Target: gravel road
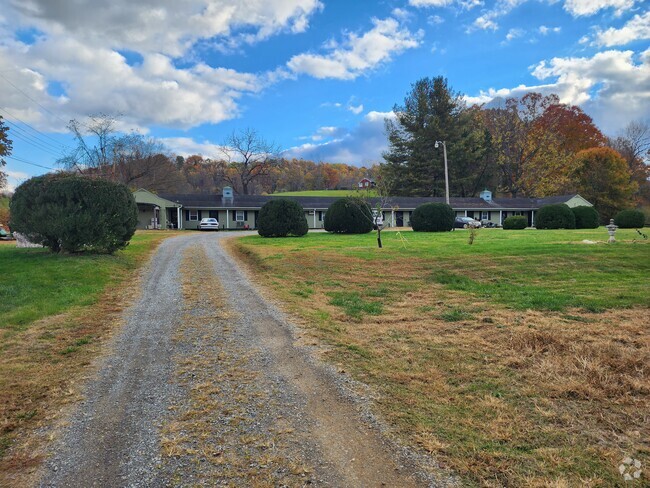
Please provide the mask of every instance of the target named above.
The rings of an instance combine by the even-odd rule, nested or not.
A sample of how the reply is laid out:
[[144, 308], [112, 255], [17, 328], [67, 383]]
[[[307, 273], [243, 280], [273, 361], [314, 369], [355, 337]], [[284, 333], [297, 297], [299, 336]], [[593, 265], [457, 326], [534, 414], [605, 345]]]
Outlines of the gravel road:
[[[55, 440], [39, 487], [285, 486], [327, 486], [362, 487], [387, 486], [402, 487], [453, 484], [444, 478], [426, 477], [413, 458], [384, 439], [374, 423], [364, 417], [347, 384], [348, 379], [316, 361], [305, 349], [295, 345], [294, 330], [287, 317], [263, 296], [234, 259], [221, 247], [221, 240], [234, 234], [223, 232], [211, 234], [194, 233], [164, 240], [143, 275], [141, 296], [124, 314], [124, 325], [111, 344], [111, 350], [99, 365], [97, 374], [85, 387], [84, 398]], [[183, 291], [183, 283], [209, 287], [209, 278], [188, 276], [187, 256], [195, 256], [194, 264], [215, 274], [223, 304], [208, 300], [189, 301]], [[172, 425], [184, 440], [175, 454], [168, 444]], [[191, 418], [195, 429], [201, 429], [194, 441], [186, 419]]]

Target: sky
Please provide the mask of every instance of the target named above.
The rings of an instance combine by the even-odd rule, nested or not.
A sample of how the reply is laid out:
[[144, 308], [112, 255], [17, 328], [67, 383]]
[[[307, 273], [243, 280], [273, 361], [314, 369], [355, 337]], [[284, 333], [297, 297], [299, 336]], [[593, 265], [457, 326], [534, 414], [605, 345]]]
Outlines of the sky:
[[172, 154], [219, 157], [219, 147], [232, 132], [250, 128], [283, 150], [285, 156], [362, 166], [380, 162], [387, 143], [383, 125], [419, 78], [441, 76], [470, 103], [486, 103], [495, 97], [520, 96], [527, 92], [557, 93], [563, 103], [579, 105], [607, 135], [617, 135], [632, 120], [650, 120], [650, 2], [643, 0], [82, 0], [0, 0], [0, 112], [9, 126], [14, 148], [6, 167], [11, 188], [30, 177], [59, 167], [55, 162], [75, 144], [66, 126], [71, 118], [84, 122], [88, 115], [103, 113], [120, 116], [120, 130], [135, 130], [162, 141]]

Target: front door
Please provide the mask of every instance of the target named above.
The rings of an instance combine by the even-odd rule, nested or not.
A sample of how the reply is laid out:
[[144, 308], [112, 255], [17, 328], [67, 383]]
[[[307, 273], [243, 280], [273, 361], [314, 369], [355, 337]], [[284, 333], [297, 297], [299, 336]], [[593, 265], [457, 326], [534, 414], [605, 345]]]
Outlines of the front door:
[[403, 227], [404, 225], [403, 211], [398, 211], [395, 213], [396, 219], [396, 226], [399, 227]]

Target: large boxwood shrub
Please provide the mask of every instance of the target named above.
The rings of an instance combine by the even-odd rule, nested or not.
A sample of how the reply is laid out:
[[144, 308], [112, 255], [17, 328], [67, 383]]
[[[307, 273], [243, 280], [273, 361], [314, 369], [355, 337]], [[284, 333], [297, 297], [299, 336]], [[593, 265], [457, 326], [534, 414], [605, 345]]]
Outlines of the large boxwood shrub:
[[522, 216], [510, 216], [505, 219], [503, 223], [503, 229], [508, 230], [518, 230], [525, 229], [528, 225], [528, 220], [526, 216]]
[[23, 234], [31, 241], [47, 247], [54, 252], [68, 252], [72, 253], [85, 251], [109, 254], [127, 246], [137, 227], [137, 206], [133, 196], [126, 186], [105, 180], [76, 176], [58, 174], [35, 177], [25, 182], [16, 189], [10, 204], [12, 230]]
[[325, 230], [330, 232], [348, 234], [361, 234], [370, 232], [372, 230], [374, 221], [370, 207], [363, 199], [352, 197], [347, 197], [334, 201], [325, 214], [324, 223]]
[[645, 216], [643, 212], [638, 210], [630, 209], [619, 211], [619, 213], [614, 217], [615, 224], [621, 228], [640, 228], [644, 226], [645, 222]]
[[258, 232], [260, 236], [267, 237], [271, 237], [304, 236], [308, 231], [308, 226], [302, 206], [296, 201], [288, 199], [274, 199], [266, 203], [260, 210], [258, 218]]
[[600, 218], [597, 211], [594, 207], [590, 206], [579, 206], [571, 208], [575, 218], [575, 228], [580, 229], [591, 229], [599, 227]]
[[455, 214], [451, 206], [443, 203], [427, 203], [416, 208], [411, 216], [411, 224], [413, 231], [428, 232], [439, 232], [450, 231], [454, 228]]
[[536, 215], [535, 223], [536, 229], [575, 229], [575, 217], [569, 206], [565, 204], [553, 204], [541, 207]]

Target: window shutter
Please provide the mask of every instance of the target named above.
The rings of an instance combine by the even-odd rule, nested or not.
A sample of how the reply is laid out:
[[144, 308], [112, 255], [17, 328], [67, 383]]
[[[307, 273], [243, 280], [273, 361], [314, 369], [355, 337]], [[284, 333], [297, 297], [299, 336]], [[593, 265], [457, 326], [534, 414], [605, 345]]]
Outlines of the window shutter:
[[247, 221], [248, 219], [248, 213], [245, 209], [244, 214], [244, 220]]
[[200, 210], [197, 211], [198, 218], [199, 222], [202, 218], [202, 211]]
[[234, 209], [232, 212], [232, 219], [234, 223], [236, 220], [236, 212]]
[[185, 220], [188, 221], [190, 220], [190, 215], [188, 214], [190, 214], [189, 210], [186, 210], [185, 213]]

